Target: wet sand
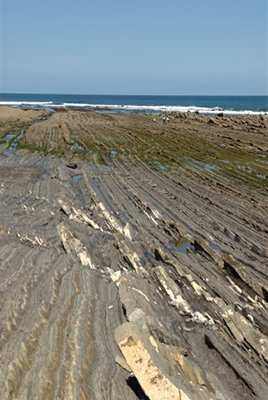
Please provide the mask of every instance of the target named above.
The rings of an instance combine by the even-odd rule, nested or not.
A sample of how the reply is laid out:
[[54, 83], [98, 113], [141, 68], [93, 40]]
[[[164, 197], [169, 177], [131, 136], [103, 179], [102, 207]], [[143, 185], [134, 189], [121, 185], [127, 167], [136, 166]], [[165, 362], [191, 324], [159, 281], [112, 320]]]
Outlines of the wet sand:
[[109, 399], [264, 399], [268, 396], [268, 317], [267, 244], [268, 116], [210, 116], [198, 114], [170, 114], [168, 122], [160, 115], [110, 114], [72, 110], [46, 111], [23, 110], [0, 107], [0, 241], [0, 400]]

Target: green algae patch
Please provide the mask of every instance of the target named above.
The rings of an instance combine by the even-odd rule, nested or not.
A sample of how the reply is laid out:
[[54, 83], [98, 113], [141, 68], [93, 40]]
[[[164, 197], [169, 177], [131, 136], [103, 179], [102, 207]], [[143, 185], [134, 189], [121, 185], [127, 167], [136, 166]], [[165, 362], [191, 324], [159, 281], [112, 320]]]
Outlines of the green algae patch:
[[153, 169], [158, 164], [165, 166], [161, 170], [167, 170], [170, 168], [174, 171], [178, 168], [186, 165], [203, 174], [217, 174], [229, 179], [237, 185], [242, 184], [254, 189], [266, 190], [268, 175], [268, 160], [265, 154], [264, 158], [260, 160], [256, 154], [248, 151], [219, 146], [211, 145], [205, 141], [198, 139], [185, 140], [185, 138], [176, 138], [177, 140], [171, 143], [162, 141], [160, 146], [156, 146], [152, 140], [148, 140], [148, 145], [136, 148], [136, 154], [142, 161], [148, 163]]
[[[54, 113], [50, 119], [32, 125], [26, 132], [25, 138], [19, 143], [19, 148], [25, 148], [31, 151], [39, 151], [46, 155], [53, 155], [61, 157], [82, 159], [94, 164], [110, 165], [114, 163], [142, 163], [154, 170], [161, 173], [179, 173], [180, 168], [189, 168], [194, 172], [205, 176], [209, 175], [219, 179], [224, 178], [236, 185], [245, 185], [250, 189], [265, 190], [267, 182], [267, 159], [265, 154], [261, 154], [259, 150], [254, 152], [249, 146], [237, 140], [236, 132], [227, 132], [225, 128], [219, 125], [211, 126], [206, 124], [206, 117], [202, 116], [202, 122], [192, 118], [201, 118], [200, 116], [187, 116], [182, 120], [174, 118], [169, 125], [164, 125], [159, 121], [154, 122], [150, 116], [139, 115], [108, 115], [76, 112]], [[231, 122], [238, 125], [238, 119]], [[240, 126], [238, 134], [242, 134]]]
[[[20, 136], [23, 134], [23, 131], [18, 131], [20, 132], [17, 132], [12, 135], [11, 134], [11, 139], [9, 140], [5, 140], [6, 136], [3, 138], [3, 142], [5, 143], [5, 148], [8, 149], [12, 147], [15, 143], [18, 145]], [[9, 135], [8, 133], [7, 137]]]

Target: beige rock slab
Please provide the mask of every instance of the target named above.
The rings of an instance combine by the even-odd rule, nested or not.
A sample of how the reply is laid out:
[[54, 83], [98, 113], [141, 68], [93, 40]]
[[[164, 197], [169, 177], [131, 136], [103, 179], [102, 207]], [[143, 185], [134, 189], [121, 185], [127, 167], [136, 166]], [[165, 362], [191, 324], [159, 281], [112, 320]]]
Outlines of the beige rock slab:
[[179, 400], [204, 399], [208, 400], [213, 398], [208, 393], [208, 391], [204, 397], [204, 392], [201, 388], [197, 388], [192, 391], [191, 388], [187, 388], [182, 381], [182, 377], [174, 371], [174, 376], [171, 376], [168, 371], [168, 367], [165, 360], [156, 352], [145, 335], [139, 330], [135, 324], [129, 323], [125, 323], [117, 328], [115, 332], [115, 339], [123, 354], [128, 364], [147, 396], [152, 400]]

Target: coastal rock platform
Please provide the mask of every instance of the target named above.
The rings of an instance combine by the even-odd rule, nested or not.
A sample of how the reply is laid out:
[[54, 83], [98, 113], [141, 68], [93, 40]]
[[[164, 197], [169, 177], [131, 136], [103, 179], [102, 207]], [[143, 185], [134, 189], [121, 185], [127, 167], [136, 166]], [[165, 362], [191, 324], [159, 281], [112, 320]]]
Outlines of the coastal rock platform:
[[73, 110], [28, 110], [0, 107], [0, 340], [0, 400], [110, 400], [114, 399], [189, 400], [266, 400], [268, 391], [268, 229], [267, 225], [268, 139], [268, 116], [238, 116], [173, 113], [165, 115], [113, 114]]

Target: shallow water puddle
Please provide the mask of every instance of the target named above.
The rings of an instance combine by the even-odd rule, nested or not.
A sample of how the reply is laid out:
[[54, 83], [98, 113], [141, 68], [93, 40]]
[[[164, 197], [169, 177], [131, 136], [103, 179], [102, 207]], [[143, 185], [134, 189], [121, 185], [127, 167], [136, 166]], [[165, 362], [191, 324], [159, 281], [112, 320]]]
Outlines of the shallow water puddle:
[[210, 247], [214, 250], [220, 253], [224, 252], [223, 251], [221, 247], [214, 241], [210, 241], [208, 242]]
[[77, 182], [81, 181], [82, 177], [82, 174], [76, 174], [78, 175], [73, 175], [72, 178], [73, 182]]
[[248, 165], [252, 165], [248, 163], [245, 164], [247, 165], [243, 165], [239, 163], [237, 163], [237, 169], [238, 169], [244, 172], [251, 173], [253, 172], [252, 168]]
[[41, 176], [42, 179], [45, 180], [49, 178], [50, 174], [48, 170], [48, 162], [43, 160], [40, 160], [36, 162], [36, 165], [37, 167], [42, 169], [43, 171], [42, 175]]
[[84, 203], [85, 203], [85, 198], [82, 190], [80, 186], [80, 184], [82, 180], [82, 174], [76, 174], [71, 177], [73, 183], [73, 187], [81, 202]]
[[2, 139], [5, 147], [6, 149], [4, 153], [5, 156], [9, 157], [13, 156], [15, 152], [20, 141], [21, 140], [23, 139], [24, 135], [24, 131], [19, 131], [21, 132], [13, 132], [9, 133]]
[[9, 133], [3, 138], [3, 142], [6, 143], [6, 144], [14, 138], [16, 134], [16, 132], [13, 133], [12, 131], [11, 133]]
[[110, 152], [110, 157], [113, 158], [117, 155], [117, 150], [113, 149], [111, 149]]
[[185, 254], [188, 252], [192, 245], [193, 244], [189, 241], [183, 238], [181, 238], [176, 244], [172, 246], [173, 249], [176, 253]]
[[73, 143], [70, 147], [71, 151], [74, 152], [78, 151], [79, 152], [83, 152], [85, 150], [84, 147], [75, 142], [76, 143]]
[[152, 168], [162, 172], [164, 171], [168, 171], [168, 168], [158, 161], [153, 161], [155, 162], [151, 162], [150, 164]]
[[230, 161], [229, 160], [221, 159], [218, 161], [225, 164], [230, 164]]
[[266, 175], [258, 173], [257, 172], [256, 177], [264, 180], [267, 179]]
[[212, 171], [219, 171], [220, 169], [221, 168], [216, 165], [211, 163], [204, 163], [200, 161], [195, 160], [191, 160], [191, 165], [195, 168], [201, 171], [205, 170]]

